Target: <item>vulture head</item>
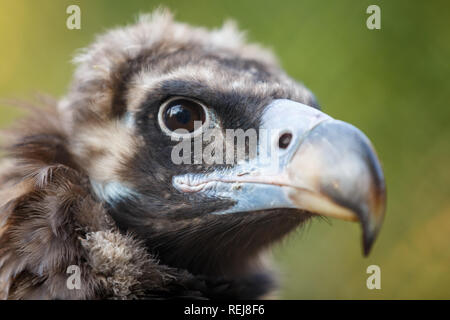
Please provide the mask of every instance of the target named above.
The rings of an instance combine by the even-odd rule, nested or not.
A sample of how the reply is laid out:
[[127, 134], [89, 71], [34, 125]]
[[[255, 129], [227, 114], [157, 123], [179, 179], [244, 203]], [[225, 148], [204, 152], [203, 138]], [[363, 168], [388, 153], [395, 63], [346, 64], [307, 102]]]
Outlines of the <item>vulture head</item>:
[[[361, 131], [322, 112], [313, 94], [306, 87], [287, 76], [269, 51], [253, 44], [248, 44], [231, 22], [214, 31], [174, 22], [169, 12], [158, 11], [152, 15], [144, 16], [134, 25], [112, 30], [99, 37], [74, 59], [77, 67], [70, 91], [49, 110], [35, 112], [32, 123], [21, 127], [8, 147], [1, 189], [5, 196], [0, 214], [0, 277], [6, 296], [15, 298], [54, 297], [100, 298], [120, 294], [97, 281], [104, 273], [114, 274], [122, 260], [110, 259], [115, 246], [125, 245], [125, 250], [136, 258], [126, 260], [130, 270], [142, 268], [122, 296], [186, 296], [252, 298], [264, 295], [272, 283], [260, 260], [265, 249], [312, 218], [322, 216], [361, 222], [364, 255], [369, 252], [382, 223], [385, 207], [385, 188], [382, 170], [371, 143]], [[82, 293], [73, 293], [65, 288], [67, 265], [80, 265], [82, 270]], [[95, 251], [107, 256], [101, 264], [91, 254]], [[118, 244], [110, 240], [122, 237]]]

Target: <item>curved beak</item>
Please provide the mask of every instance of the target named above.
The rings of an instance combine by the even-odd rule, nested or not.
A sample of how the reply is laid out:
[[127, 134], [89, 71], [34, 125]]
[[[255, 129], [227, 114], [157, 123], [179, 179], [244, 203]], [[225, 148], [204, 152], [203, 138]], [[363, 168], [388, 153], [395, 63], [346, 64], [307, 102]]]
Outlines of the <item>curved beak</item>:
[[228, 170], [201, 175], [186, 175], [174, 177], [173, 184], [182, 192], [201, 192], [215, 197], [232, 198], [236, 204], [227, 210], [218, 213], [228, 213], [279, 208], [296, 208], [320, 215], [352, 221], [359, 221], [362, 227], [364, 256], [369, 253], [379, 231], [384, 217], [386, 200], [386, 189], [382, 170], [374, 149], [368, 139], [360, 130], [349, 124], [332, 118], [318, 110], [305, 105], [288, 100], [275, 100], [267, 107], [263, 117], [262, 129], [276, 131], [277, 135], [271, 134], [268, 142], [259, 140], [258, 145], [258, 156], [249, 161], [239, 164]]
[[333, 120], [328, 120], [319, 124], [307, 133], [286, 168], [286, 183], [293, 187], [288, 189], [288, 197], [294, 203], [296, 207], [327, 216], [354, 221], [359, 220], [363, 230], [363, 243], [364, 255], [368, 254], [379, 231], [384, 217], [386, 196], [383, 174], [375, 153], [369, 141], [363, 133], [356, 128], [344, 122]]

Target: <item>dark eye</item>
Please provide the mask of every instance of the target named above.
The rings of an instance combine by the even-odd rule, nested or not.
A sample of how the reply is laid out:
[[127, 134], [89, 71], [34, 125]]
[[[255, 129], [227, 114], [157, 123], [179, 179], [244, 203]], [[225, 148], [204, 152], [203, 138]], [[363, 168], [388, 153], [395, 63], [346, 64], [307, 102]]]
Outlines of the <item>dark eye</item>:
[[162, 107], [160, 120], [168, 130], [173, 131], [180, 129], [184, 129], [192, 133], [195, 129], [195, 121], [199, 122], [197, 126], [201, 125], [205, 122], [206, 116], [205, 108], [198, 102], [189, 99], [183, 98], [175, 98], [170, 100]]

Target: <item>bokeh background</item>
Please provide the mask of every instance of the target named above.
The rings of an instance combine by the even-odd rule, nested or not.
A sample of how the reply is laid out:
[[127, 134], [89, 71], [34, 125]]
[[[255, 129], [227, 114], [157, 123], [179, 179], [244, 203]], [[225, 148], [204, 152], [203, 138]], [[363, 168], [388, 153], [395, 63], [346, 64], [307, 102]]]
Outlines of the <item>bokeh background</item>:
[[[248, 33], [248, 38], [273, 49], [290, 75], [306, 84], [317, 96], [324, 110], [334, 117], [354, 124], [365, 132], [375, 145], [384, 167], [388, 190], [388, 207], [384, 227], [369, 258], [361, 257], [359, 225], [331, 220], [327, 222], [316, 220], [275, 247], [273, 252], [282, 280], [281, 298], [294, 299], [450, 299], [450, 1], [330, 0], [326, 1], [306, 0], [178, 1], [56, 0], [0, 0], [0, 98], [28, 98], [38, 91], [57, 96], [63, 95], [69, 84], [73, 68], [70, 62], [76, 49], [88, 45], [96, 34], [114, 26], [132, 22], [139, 12], [148, 12], [161, 4], [173, 10], [180, 21], [217, 28], [225, 19], [232, 18]], [[78, 3], [82, 12], [81, 30], [67, 30], [66, 25], [66, 7]], [[381, 6], [381, 30], [367, 30], [366, 25], [366, 9], [371, 3]], [[372, 264], [381, 266], [381, 290], [368, 290], [366, 286], [366, 267]], [[3, 103], [0, 108], [0, 126], [5, 127], [21, 115], [17, 110]]]

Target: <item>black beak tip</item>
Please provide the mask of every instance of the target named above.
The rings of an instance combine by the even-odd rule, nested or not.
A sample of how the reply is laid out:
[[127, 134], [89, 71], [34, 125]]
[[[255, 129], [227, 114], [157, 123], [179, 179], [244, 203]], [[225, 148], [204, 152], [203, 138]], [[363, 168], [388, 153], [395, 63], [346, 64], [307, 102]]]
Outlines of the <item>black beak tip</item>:
[[368, 237], [365, 235], [363, 235], [363, 255], [364, 257], [368, 257], [370, 253], [373, 246], [374, 240], [375, 240], [374, 237]]
[[378, 235], [379, 231], [379, 227], [372, 228], [371, 229], [369, 224], [365, 224], [363, 221], [363, 230], [362, 241], [363, 255], [364, 257], [368, 257], [373, 247], [373, 245]]

